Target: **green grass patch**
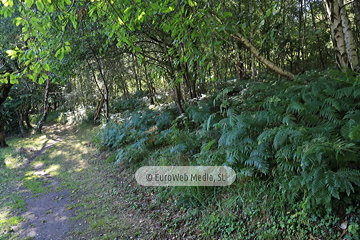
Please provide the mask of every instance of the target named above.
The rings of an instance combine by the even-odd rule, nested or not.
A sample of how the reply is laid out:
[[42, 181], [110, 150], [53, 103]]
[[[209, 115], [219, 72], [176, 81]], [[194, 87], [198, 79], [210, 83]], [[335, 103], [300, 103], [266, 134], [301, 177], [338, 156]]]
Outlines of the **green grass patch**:
[[0, 227], [5, 228], [3, 227], [7, 228], [5, 227], [10, 227], [19, 223], [23, 221], [24, 219], [23, 217], [19, 216], [13, 216], [15, 217], [11, 217], [7, 219], [1, 219], [0, 222]]
[[44, 187], [44, 180], [43, 182], [42, 178], [24, 178], [23, 181], [23, 186], [24, 186], [30, 190], [33, 194], [38, 194], [44, 192], [47, 188]]

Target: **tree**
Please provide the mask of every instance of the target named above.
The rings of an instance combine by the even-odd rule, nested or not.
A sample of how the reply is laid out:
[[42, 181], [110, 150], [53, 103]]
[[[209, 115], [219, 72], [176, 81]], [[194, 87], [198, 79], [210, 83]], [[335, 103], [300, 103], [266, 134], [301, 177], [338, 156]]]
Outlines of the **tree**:
[[345, 68], [349, 68], [353, 70], [358, 72], [360, 71], [358, 55], [356, 49], [357, 49], [353, 31], [350, 22], [346, 8], [344, 4], [343, 0], [322, 0], [326, 8], [331, 31], [332, 42], [333, 42], [335, 53], [337, 66], [341, 69]]
[[[0, 100], [0, 108], [7, 98], [13, 84], [10, 83], [10, 80], [8, 80], [8, 83], [2, 83], [0, 86], [1, 95]], [[3, 114], [1, 108], [0, 111], [0, 148], [3, 148], [8, 146], [5, 140], [5, 133], [3, 119]]]

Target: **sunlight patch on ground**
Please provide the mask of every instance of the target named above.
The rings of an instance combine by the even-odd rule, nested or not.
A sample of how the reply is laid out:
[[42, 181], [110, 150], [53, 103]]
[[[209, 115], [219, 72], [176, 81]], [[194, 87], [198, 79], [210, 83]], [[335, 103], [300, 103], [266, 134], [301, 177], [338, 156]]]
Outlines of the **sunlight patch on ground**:
[[54, 158], [60, 155], [62, 155], [66, 154], [66, 152], [60, 149], [56, 149], [58, 150], [54, 150], [50, 152], [47, 152], [47, 156], [50, 158]]
[[45, 163], [42, 161], [33, 161], [31, 164], [33, 166], [42, 165]]
[[0, 222], [6, 219], [9, 214], [9, 210], [5, 209], [1, 209], [0, 212]]
[[30, 171], [26, 172], [25, 176], [27, 177], [24, 177], [24, 180], [32, 180], [40, 177], [34, 173], [36, 172], [34, 171]]
[[50, 174], [52, 176], [56, 176], [60, 174], [60, 170], [61, 168], [60, 164], [54, 164], [50, 166], [46, 169], [45, 168], [45, 172]]
[[0, 150], [0, 154], [2, 155], [5, 164], [7, 168], [12, 169], [18, 168], [24, 165], [24, 160], [29, 158], [46, 145], [51, 144], [57, 142], [51, 138], [49, 139], [45, 134], [40, 136], [35, 136], [24, 139], [18, 138], [10, 139], [7, 141], [10, 147]]
[[23, 162], [22, 159], [22, 157], [18, 156], [17, 157], [9, 156], [5, 158], [5, 164], [7, 168], [12, 169], [17, 168], [21, 166]]
[[8, 218], [10, 213], [8, 210], [6, 210], [2, 209], [1, 211], [0, 209], [0, 227], [3, 228], [9, 227], [17, 224], [24, 220], [23, 219], [21, 216], [15, 216]]

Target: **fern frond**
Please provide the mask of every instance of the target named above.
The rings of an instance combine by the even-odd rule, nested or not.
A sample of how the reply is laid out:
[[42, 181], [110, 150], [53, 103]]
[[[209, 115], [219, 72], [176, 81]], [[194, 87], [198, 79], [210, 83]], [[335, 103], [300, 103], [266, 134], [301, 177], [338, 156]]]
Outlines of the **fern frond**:
[[324, 105], [325, 106], [334, 108], [338, 111], [342, 111], [343, 108], [342, 107], [340, 103], [336, 99], [332, 98], [327, 98], [326, 100], [325, 98]]
[[273, 138], [277, 132], [278, 130], [278, 128], [273, 128], [271, 129], [267, 129], [260, 134], [257, 138], [258, 142], [258, 144], [260, 144], [264, 142], [270, 142]]
[[298, 102], [294, 101], [292, 102], [291, 102], [286, 111], [288, 112], [297, 113], [298, 113], [304, 110], [305, 109], [304, 105]]
[[327, 171], [325, 175], [325, 184], [328, 190], [332, 196], [338, 199], [340, 199], [339, 193], [340, 183], [339, 185], [339, 180], [337, 175], [331, 171]]
[[288, 137], [290, 130], [289, 132], [289, 128], [284, 128], [286, 129], [280, 129], [276, 134], [274, 138], [273, 144], [275, 149], [279, 149], [280, 147], [280, 146], [284, 145]]
[[254, 167], [261, 172], [265, 174], [268, 170], [269, 168], [269, 164], [263, 159], [262, 158], [253, 156], [254, 157], [251, 157], [247, 160], [244, 163], [245, 166], [252, 166]]

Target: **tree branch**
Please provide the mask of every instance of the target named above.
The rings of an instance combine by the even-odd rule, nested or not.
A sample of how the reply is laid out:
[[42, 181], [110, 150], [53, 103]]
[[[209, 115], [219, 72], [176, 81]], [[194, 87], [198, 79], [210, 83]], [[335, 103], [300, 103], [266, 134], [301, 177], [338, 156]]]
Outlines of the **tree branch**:
[[249, 40], [239, 33], [235, 34], [231, 34], [231, 38], [232, 37], [238, 40], [246, 46], [256, 58], [266, 66], [277, 73], [291, 80], [294, 80], [294, 74], [283, 69], [279, 67], [269, 60], [259, 53], [259, 51], [251, 44]]

